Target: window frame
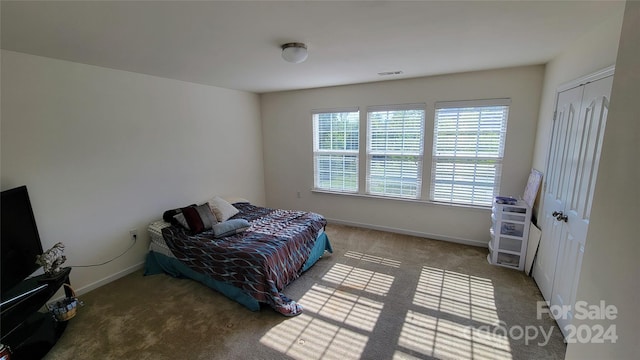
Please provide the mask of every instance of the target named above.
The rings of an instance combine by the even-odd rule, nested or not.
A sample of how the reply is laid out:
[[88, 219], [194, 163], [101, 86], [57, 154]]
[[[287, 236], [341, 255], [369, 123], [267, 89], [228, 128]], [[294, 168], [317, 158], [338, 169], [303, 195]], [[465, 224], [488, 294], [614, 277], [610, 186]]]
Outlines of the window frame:
[[[410, 104], [378, 105], [366, 107], [366, 133], [365, 137], [366, 145], [366, 163], [365, 186], [365, 194], [379, 197], [417, 200], [421, 200], [423, 173], [426, 107], [426, 103], [414, 103]], [[417, 149], [415, 148], [416, 142], [414, 138], [414, 148], [404, 149], [405, 138], [402, 139], [402, 149], [376, 149], [380, 144], [374, 144], [374, 134], [372, 114], [383, 112], [393, 112], [395, 111], [401, 112], [406, 111], [420, 111], [421, 115], [419, 121], [419, 131], [417, 143]], [[415, 172], [415, 194], [411, 194], [411, 187], [405, 188], [404, 176], [405, 172], [404, 165], [405, 161], [399, 159], [399, 164], [400, 168], [395, 168], [395, 173], [400, 176], [400, 180], [387, 182], [386, 174], [383, 176], [382, 183], [376, 186], [383, 186], [383, 191], [377, 191], [373, 190], [375, 182], [373, 176], [374, 157], [381, 157], [387, 158], [382, 161], [386, 164], [389, 156], [404, 157], [415, 157], [416, 164], [414, 170], [407, 169], [407, 173]], [[391, 191], [387, 191], [387, 186], [399, 187], [398, 192]], [[408, 126], [404, 122], [401, 128], [403, 136]], [[385, 136], [385, 141], [388, 141], [388, 136]], [[397, 145], [399, 144], [391, 144], [390, 146]], [[408, 130], [413, 130], [410, 126]], [[386, 131], [385, 135], [389, 135]]]
[[[486, 207], [491, 206], [494, 196], [498, 195], [501, 185], [502, 167], [504, 160], [508, 121], [511, 102], [511, 99], [491, 99], [483, 100], [436, 102], [435, 107], [433, 127], [433, 147], [431, 169], [431, 180], [429, 188], [429, 200], [433, 202], [455, 205], [476, 206]], [[458, 145], [460, 134], [459, 128], [460, 124], [460, 110], [469, 109], [498, 108], [503, 107], [501, 123], [499, 129], [487, 127], [494, 132], [499, 131], [497, 152], [486, 156], [477, 156], [482, 149], [487, 154], [490, 142], [482, 143], [476, 140], [475, 145], [475, 156], [443, 155], [439, 146], [438, 135], [446, 129], [439, 129], [440, 110], [458, 110], [458, 118], [456, 125], [455, 143], [453, 152], [457, 153], [463, 145]], [[488, 169], [493, 165], [493, 184], [492, 194], [487, 197], [486, 185], [484, 192], [475, 193], [483, 188], [475, 178], [483, 175], [487, 176], [488, 172], [483, 173], [483, 169]], [[441, 165], [441, 172], [437, 166], [451, 162], [451, 176], [449, 180], [438, 179], [444, 172]], [[442, 195], [442, 190], [437, 190], [438, 186], [450, 181], [451, 190], [446, 200]], [[460, 180], [465, 174], [474, 178], [470, 183], [471, 189], [465, 192], [462, 183], [467, 182]], [[457, 172], [458, 180], [456, 180], [456, 164], [474, 164], [472, 173], [468, 172], [469, 167], [463, 167]], [[477, 140], [481, 133], [482, 114], [478, 114], [478, 130], [475, 134]], [[463, 195], [456, 195], [456, 183], [458, 183], [458, 193]], [[479, 167], [483, 162], [488, 163], [486, 167]]]
[[[351, 107], [347, 108], [326, 109], [316, 110], [312, 110], [313, 144], [313, 154], [314, 180], [313, 191], [324, 191], [349, 194], [356, 194], [359, 192], [360, 170], [359, 172], [360, 164], [360, 112], [358, 107]], [[357, 136], [356, 141], [356, 149], [321, 149], [320, 144], [319, 115], [324, 114], [341, 114], [343, 113], [355, 113], [357, 128], [355, 132]], [[355, 165], [355, 189], [347, 188], [344, 187], [344, 173], [342, 174], [343, 178], [343, 184], [342, 188], [337, 188], [330, 185], [327, 187], [320, 186], [320, 181], [321, 171], [319, 167], [320, 156], [326, 157], [327, 155], [331, 164], [333, 156], [353, 157]], [[347, 147], [347, 142], [345, 137], [345, 147]], [[343, 169], [345, 163], [343, 157]], [[334, 173], [330, 171], [330, 176]], [[331, 178], [329, 181], [332, 182]]]

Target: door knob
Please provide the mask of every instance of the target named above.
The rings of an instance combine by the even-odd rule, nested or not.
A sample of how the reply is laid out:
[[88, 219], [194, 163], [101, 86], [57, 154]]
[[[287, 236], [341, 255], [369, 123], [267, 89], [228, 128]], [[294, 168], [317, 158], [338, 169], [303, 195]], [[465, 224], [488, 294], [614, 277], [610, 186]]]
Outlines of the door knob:
[[568, 221], [568, 217], [567, 216], [563, 214], [563, 212], [554, 211], [551, 215], [557, 219], [555, 220], [567, 222]]

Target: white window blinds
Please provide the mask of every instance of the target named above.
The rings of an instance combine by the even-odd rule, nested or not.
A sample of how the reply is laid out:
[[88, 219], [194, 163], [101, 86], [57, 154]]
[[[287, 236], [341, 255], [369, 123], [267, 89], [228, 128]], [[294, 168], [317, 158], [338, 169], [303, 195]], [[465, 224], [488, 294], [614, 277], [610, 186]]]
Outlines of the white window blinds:
[[430, 187], [430, 199], [435, 201], [484, 206], [491, 206], [494, 195], [498, 195], [506, 132], [509, 105], [510, 99], [452, 102], [436, 103], [431, 186]]
[[367, 129], [367, 165], [366, 190], [368, 194], [416, 199], [420, 197], [423, 154], [425, 104], [407, 104], [403, 105], [373, 106], [367, 109], [368, 114]]
[[313, 111], [313, 126], [314, 132], [313, 136], [314, 156], [314, 189], [343, 192], [358, 192], [358, 163], [359, 141], [359, 110], [355, 109], [346, 109], [317, 111]]

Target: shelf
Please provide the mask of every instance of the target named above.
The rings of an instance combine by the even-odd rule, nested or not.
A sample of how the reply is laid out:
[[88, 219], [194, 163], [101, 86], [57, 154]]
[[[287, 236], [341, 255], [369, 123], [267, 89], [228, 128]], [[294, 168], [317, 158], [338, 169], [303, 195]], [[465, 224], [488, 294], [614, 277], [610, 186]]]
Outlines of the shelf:
[[491, 215], [492, 225], [490, 229], [491, 240], [489, 244], [489, 252], [488, 259], [491, 264], [516, 269], [523, 270], [526, 251], [531, 214], [531, 210], [522, 200], [513, 205], [495, 203], [491, 210], [493, 210]]
[[[524, 218], [520, 216], [520, 219], [515, 219], [509, 218], [500, 220], [503, 222], [508, 222], [513, 223], [524, 224], [527, 222], [523, 219]], [[504, 215], [503, 218], [505, 217]]]
[[521, 253], [522, 249], [522, 240], [504, 238], [499, 240], [498, 246], [496, 250], [501, 251], [512, 253], [519, 255]]
[[[518, 240], [523, 240], [525, 239], [521, 236], [517, 236], [501, 234], [499, 236], [500, 238], [504, 238]], [[494, 236], [495, 238], [495, 235]]]
[[510, 268], [515, 269], [519, 269], [519, 265], [517, 264], [511, 264], [502, 263], [492, 264], [494, 265], [499, 265], [501, 266]]
[[[21, 359], [41, 358], [55, 343], [66, 327], [67, 322], [54, 322], [51, 314], [39, 312], [56, 292], [65, 284], [69, 284], [69, 275], [71, 268], [67, 267], [54, 276], [42, 275], [26, 279], [15, 287], [2, 295], [1, 318], [1, 343], [10, 346], [16, 359]], [[71, 296], [70, 291], [65, 286], [65, 296]]]
[[497, 250], [493, 250], [497, 253], [501, 253], [513, 255], [520, 256], [520, 251], [515, 251], [500, 249], [495, 249]]
[[500, 231], [500, 235], [510, 236], [517, 237], [523, 237], [525, 230], [525, 223], [518, 223], [502, 221], [499, 227]]
[[519, 207], [511, 205], [507, 206], [503, 206], [501, 210], [499, 210], [503, 213], [510, 213], [515, 214], [524, 215], [528, 212], [527, 211], [526, 207]]
[[503, 252], [497, 252], [496, 257], [496, 263], [501, 265], [503, 266], [507, 266], [511, 267], [518, 268], [521, 258], [519, 255], [512, 254], [508, 254]]

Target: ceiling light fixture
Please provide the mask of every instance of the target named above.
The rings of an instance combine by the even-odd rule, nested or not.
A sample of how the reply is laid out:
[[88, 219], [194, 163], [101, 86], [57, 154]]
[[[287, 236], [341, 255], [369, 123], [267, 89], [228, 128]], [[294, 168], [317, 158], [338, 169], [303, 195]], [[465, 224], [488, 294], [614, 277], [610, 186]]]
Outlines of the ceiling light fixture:
[[282, 50], [282, 57], [285, 61], [293, 63], [300, 63], [306, 60], [308, 56], [307, 46], [303, 43], [292, 42], [294, 43], [286, 43], [281, 46]]

